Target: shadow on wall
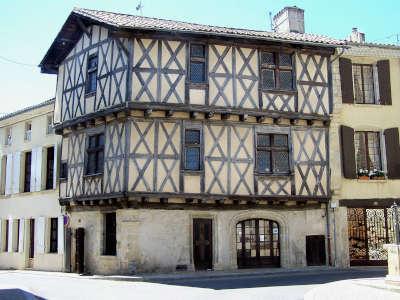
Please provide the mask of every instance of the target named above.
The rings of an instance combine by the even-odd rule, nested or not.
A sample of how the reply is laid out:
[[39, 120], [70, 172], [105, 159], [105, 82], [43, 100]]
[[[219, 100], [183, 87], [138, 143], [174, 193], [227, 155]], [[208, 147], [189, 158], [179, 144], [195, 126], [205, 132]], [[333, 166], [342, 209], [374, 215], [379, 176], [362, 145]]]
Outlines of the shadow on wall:
[[0, 286], [0, 300], [6, 299], [9, 300], [45, 300], [45, 298], [40, 297], [24, 290], [16, 288], [8, 288], [2, 289]]

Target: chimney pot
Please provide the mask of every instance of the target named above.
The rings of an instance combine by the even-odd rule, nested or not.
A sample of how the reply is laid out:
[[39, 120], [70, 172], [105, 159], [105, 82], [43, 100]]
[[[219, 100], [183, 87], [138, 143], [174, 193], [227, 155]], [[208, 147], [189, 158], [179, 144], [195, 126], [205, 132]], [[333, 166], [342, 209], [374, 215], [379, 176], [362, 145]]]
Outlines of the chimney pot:
[[365, 34], [359, 31], [357, 27], [353, 27], [352, 30], [352, 31], [348, 38], [351, 42], [360, 43], [364, 43], [365, 41]]

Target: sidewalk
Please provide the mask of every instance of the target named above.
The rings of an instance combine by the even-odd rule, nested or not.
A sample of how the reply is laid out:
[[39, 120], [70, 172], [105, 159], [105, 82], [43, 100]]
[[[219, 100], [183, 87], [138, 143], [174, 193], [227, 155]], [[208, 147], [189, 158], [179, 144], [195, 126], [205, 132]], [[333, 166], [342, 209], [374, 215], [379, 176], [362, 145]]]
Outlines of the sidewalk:
[[384, 282], [384, 278], [372, 278], [370, 279], [362, 279], [338, 281], [322, 285], [315, 288], [305, 294], [304, 300], [318, 300], [322, 299], [327, 300], [381, 300], [400, 300], [400, 286], [389, 285]]

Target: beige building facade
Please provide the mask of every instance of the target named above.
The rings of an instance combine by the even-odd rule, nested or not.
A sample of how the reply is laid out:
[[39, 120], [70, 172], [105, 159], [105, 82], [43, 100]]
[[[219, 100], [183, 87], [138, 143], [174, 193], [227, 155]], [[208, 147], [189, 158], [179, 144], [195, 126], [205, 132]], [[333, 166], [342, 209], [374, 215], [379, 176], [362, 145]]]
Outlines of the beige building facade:
[[330, 145], [332, 176], [332, 199], [335, 221], [337, 226], [335, 234], [336, 248], [349, 253], [340, 258], [349, 265], [379, 265], [386, 264], [387, 254], [383, 244], [393, 241], [393, 227], [390, 206], [399, 199], [400, 194], [399, 157], [400, 159], [399, 132], [400, 120], [398, 116], [400, 109], [400, 89], [397, 83], [400, 75], [400, 47], [364, 43], [364, 34], [353, 29], [352, 40], [345, 49], [337, 51], [337, 59], [332, 63], [334, 106], [330, 131]]
[[64, 271], [64, 220], [58, 200], [57, 173], [58, 167], [57, 163], [61, 138], [54, 134], [53, 123], [54, 100], [49, 100], [38, 105], [4, 116], [0, 120], [0, 179], [0, 233], [0, 269], [26, 269]]

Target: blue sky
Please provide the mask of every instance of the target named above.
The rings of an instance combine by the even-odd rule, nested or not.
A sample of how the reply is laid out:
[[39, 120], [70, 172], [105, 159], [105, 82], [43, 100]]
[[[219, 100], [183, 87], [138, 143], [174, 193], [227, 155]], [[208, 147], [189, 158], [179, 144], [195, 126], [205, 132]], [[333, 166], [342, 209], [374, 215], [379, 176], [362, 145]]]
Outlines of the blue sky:
[[[365, 32], [367, 41], [385, 43], [396, 43], [396, 37], [392, 35], [400, 32], [398, 24], [400, 13], [400, 1], [392, 0], [371, 1], [351, 0], [320, 1], [312, 0], [294, 1], [262, 0], [168, 0], [142, 0], [144, 16], [173, 19], [214, 25], [265, 30], [269, 30], [269, 23], [268, 12], [276, 13], [285, 6], [292, 5], [297, 5], [305, 10], [305, 22], [306, 32], [322, 34], [338, 38], [345, 38], [350, 32], [352, 27], [358, 27], [360, 31]], [[135, 8], [140, 0], [37, 0], [33, 1], [23, 0], [8, 1], [0, 0], [0, 30], [2, 45], [0, 49], [0, 114], [14, 111], [18, 109], [44, 101], [54, 96], [56, 76], [52, 75], [41, 74], [39, 68], [35, 67], [39, 63], [73, 7], [80, 7], [136, 14]], [[6, 62], [4, 58], [27, 64], [23, 65]]]

